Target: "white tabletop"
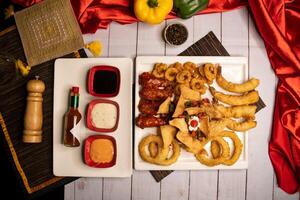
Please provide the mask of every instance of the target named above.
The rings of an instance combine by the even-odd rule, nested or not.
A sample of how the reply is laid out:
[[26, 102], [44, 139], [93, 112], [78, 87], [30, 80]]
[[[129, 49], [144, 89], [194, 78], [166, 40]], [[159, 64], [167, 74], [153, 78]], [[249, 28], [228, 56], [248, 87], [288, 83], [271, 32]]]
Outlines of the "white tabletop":
[[[210, 31], [214, 32], [231, 56], [247, 56], [249, 60], [249, 76], [258, 78], [261, 82], [259, 88], [260, 96], [268, 106], [257, 114], [258, 126], [251, 130], [249, 134], [249, 166], [247, 170], [239, 170], [187, 171], [176, 171], [157, 183], [148, 171], [134, 171], [132, 178], [81, 178], [65, 186], [65, 200], [127, 200], [131, 199], [144, 200], [176, 200], [180, 199], [201, 200], [245, 200], [271, 200], [299, 200], [299, 193], [292, 195], [288, 195], [278, 188], [273, 170], [268, 154], [268, 143], [271, 131], [276, 83], [276, 78], [271, 68], [263, 43], [256, 30], [246, 8], [238, 10], [219, 14], [211, 14], [194, 17], [188, 20], [169, 20], [157, 26], [150, 26], [143, 23], [138, 23], [127, 25], [111, 24], [108, 30], [99, 30], [94, 34], [84, 35], [85, 42], [96, 40], [101, 40], [104, 46], [103, 57], [134, 57], [138, 55], [153, 55], [157, 56], [176, 55], [204, 36]], [[184, 45], [175, 48], [167, 46], [162, 40], [161, 33], [165, 25], [175, 21], [183, 23], [188, 27], [189, 35], [188, 41]]]

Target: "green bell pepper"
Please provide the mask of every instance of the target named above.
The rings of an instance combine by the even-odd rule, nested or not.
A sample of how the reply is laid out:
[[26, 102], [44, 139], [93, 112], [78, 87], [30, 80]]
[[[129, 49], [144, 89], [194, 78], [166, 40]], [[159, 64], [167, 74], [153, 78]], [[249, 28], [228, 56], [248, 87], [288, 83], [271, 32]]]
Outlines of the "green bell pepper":
[[208, 0], [174, 0], [173, 2], [175, 10], [178, 16], [183, 19], [187, 19], [191, 17], [199, 11], [204, 9], [206, 8], [208, 4]]

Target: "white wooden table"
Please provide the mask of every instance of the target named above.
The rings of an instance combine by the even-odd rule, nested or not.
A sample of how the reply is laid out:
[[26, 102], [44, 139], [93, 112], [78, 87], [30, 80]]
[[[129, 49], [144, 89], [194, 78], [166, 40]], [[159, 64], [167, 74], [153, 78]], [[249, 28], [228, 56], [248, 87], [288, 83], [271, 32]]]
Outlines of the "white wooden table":
[[[158, 184], [148, 171], [134, 171], [132, 178], [81, 178], [76, 181], [65, 186], [65, 200], [127, 200], [131, 199], [144, 200], [176, 200], [180, 199], [201, 200], [245, 200], [271, 200], [294, 200], [299, 199], [299, 193], [294, 195], [288, 195], [278, 188], [273, 170], [268, 154], [268, 143], [271, 131], [276, 79], [267, 57], [264, 45], [257, 32], [246, 8], [221, 14], [213, 14], [196, 16], [188, 20], [170, 20], [156, 26], [150, 26], [143, 23], [137, 23], [129, 25], [120, 25], [113, 22], [108, 30], [99, 30], [94, 34], [84, 35], [85, 43], [96, 39], [101, 40], [104, 46], [103, 57], [134, 57], [138, 55], [176, 55], [182, 51], [212, 30], [232, 56], [247, 56], [249, 60], [250, 76], [254, 76], [260, 79], [261, 83], [259, 87], [260, 94], [267, 107], [257, 114], [258, 126], [249, 132], [249, 166], [247, 170], [235, 170], [225, 171], [221, 170], [209, 171], [175, 171]], [[179, 21], [188, 27], [189, 35], [188, 41], [184, 45], [175, 48], [167, 46], [160, 35], [165, 25], [175, 21]]]

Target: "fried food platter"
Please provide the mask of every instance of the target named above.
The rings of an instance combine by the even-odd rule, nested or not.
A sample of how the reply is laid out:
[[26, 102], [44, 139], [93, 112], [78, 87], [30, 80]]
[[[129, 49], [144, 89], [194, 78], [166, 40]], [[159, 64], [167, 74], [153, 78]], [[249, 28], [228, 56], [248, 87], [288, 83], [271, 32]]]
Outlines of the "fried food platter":
[[[249, 79], [248, 72], [248, 62], [246, 57], [183, 57], [185, 56], [161, 57], [149, 56], [149, 57], [136, 57], [135, 88], [135, 104], [134, 113], [135, 117], [134, 136], [134, 166], [136, 170], [179, 170], [236, 169], [245, 169], [248, 165], [248, 139], [249, 129], [255, 128], [256, 124], [254, 113], [256, 108], [253, 104], [258, 101], [258, 95], [257, 88], [259, 81], [254, 78]], [[197, 74], [200, 68], [206, 66], [208, 70], [212, 64], [212, 77], [208, 74], [205, 86], [197, 87], [198, 81], [194, 76], [194, 72], [185, 74], [186, 69], [180, 70], [176, 70], [176, 63], [197, 66]], [[197, 131], [203, 134], [205, 131], [201, 129], [204, 119], [209, 118], [207, 123], [210, 136], [193, 137], [190, 127], [194, 117], [201, 122]], [[169, 82], [162, 81], [160, 86], [163, 86], [158, 93], [153, 90], [143, 82], [143, 79], [152, 81], [155, 85], [157, 80], [167, 79]], [[222, 111], [222, 118], [213, 114], [216, 112], [206, 112], [203, 118], [198, 113], [202, 114], [202, 110], [209, 110], [209, 108]], [[162, 113], [170, 113], [169, 107], [173, 102], [176, 106], [173, 111], [171, 117]], [[205, 102], [196, 106], [185, 106], [191, 102]], [[154, 108], [158, 109], [150, 115], [143, 114], [149, 112]], [[182, 84], [185, 79], [189, 79], [187, 88], [186, 84]], [[188, 120], [184, 117], [182, 117], [183, 113], [189, 116]], [[216, 128], [212, 130], [210, 129], [215, 122]], [[177, 94], [178, 86], [181, 93]], [[154, 99], [150, 104], [149, 99]], [[189, 146], [192, 142], [196, 145]], [[201, 95], [195, 94], [195, 90]], [[169, 87], [170, 81], [173, 85]], [[156, 97], [162, 101], [157, 101]], [[167, 121], [163, 116], [167, 116]], [[240, 117], [244, 117], [242, 122]], [[167, 103], [169, 106], [163, 106]], [[218, 120], [214, 119], [217, 116]], [[214, 132], [219, 133], [214, 135]]]

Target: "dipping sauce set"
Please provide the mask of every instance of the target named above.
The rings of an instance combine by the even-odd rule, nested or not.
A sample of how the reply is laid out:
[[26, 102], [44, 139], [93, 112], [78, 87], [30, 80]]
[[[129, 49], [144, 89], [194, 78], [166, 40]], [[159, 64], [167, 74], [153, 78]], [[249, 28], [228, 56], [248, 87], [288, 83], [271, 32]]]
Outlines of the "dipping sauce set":
[[[107, 98], [114, 97], [118, 95], [120, 87], [120, 72], [118, 68], [112, 66], [100, 65], [91, 68], [88, 73], [88, 93], [96, 97], [105, 98], [107, 99], [95, 99], [88, 104], [86, 115], [86, 126], [91, 130], [101, 133], [107, 133], [115, 131], [117, 129], [119, 121], [119, 106], [117, 102], [108, 99]], [[117, 154], [117, 150], [116, 141], [114, 137], [107, 135], [102, 135], [91, 135], [84, 140], [84, 151], [83, 155], [85, 164], [91, 167], [104, 168], [112, 167], [116, 164]], [[64, 122], [63, 145], [70, 147], [76, 147], [80, 146], [79, 139], [80, 130], [78, 124], [82, 117], [78, 110], [79, 100], [79, 87], [72, 87], [70, 94], [71, 103], [68, 111], [65, 115]]]

